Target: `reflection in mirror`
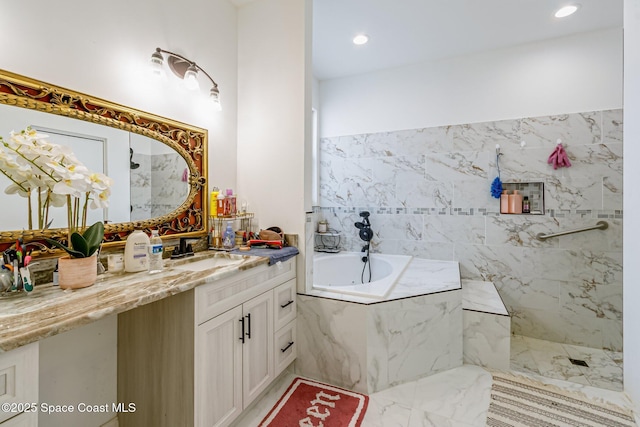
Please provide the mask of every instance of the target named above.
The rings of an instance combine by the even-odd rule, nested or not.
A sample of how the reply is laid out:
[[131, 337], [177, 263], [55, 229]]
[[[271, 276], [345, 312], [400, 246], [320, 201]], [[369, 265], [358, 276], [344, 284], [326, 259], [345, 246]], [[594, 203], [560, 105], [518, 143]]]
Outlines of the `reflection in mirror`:
[[[106, 174], [114, 180], [108, 208], [88, 211], [87, 223], [91, 224], [97, 221], [120, 222], [138, 221], [169, 214], [187, 199], [189, 191], [186, 174], [187, 163], [175, 150], [153, 139], [121, 130], [36, 111], [18, 108], [0, 104], [0, 136], [9, 140], [11, 130], [18, 132], [28, 126], [49, 137], [49, 141], [56, 144], [69, 146], [77, 157], [89, 170]], [[0, 174], [0, 206], [18, 206], [14, 209], [9, 209], [3, 217], [2, 229], [16, 230], [27, 229], [25, 210], [27, 206], [26, 199], [18, 200], [16, 195], [5, 194], [4, 190], [10, 183], [8, 178]], [[66, 207], [50, 209], [51, 228], [62, 228], [67, 226]], [[131, 177], [127, 180], [131, 162], [135, 160], [140, 165], [140, 169], [131, 169]], [[32, 199], [33, 210], [37, 205], [34, 195]], [[130, 149], [134, 152], [133, 157], [128, 153]]]
[[[207, 134], [206, 130], [123, 106], [8, 72], [0, 70], [0, 135], [6, 139], [12, 130], [19, 131], [29, 126], [49, 136], [50, 142], [71, 147], [81, 161], [91, 170], [103, 173], [114, 180], [108, 208], [92, 211], [87, 222], [105, 221], [105, 242], [112, 244], [122, 243], [134, 228], [157, 229], [162, 236], [202, 236], [206, 234], [206, 213]], [[0, 176], [0, 203], [5, 208], [0, 225], [0, 251], [22, 236], [26, 241], [46, 238], [62, 238], [66, 236], [66, 217], [56, 211], [51, 228], [29, 230], [26, 220], [27, 199], [14, 195], [5, 195], [4, 190], [9, 183], [7, 178]]]
[[187, 165], [183, 158], [175, 151], [149, 138], [132, 133], [131, 138], [130, 182], [131, 194], [131, 221], [137, 221], [164, 215], [169, 213], [186, 200], [189, 192]]

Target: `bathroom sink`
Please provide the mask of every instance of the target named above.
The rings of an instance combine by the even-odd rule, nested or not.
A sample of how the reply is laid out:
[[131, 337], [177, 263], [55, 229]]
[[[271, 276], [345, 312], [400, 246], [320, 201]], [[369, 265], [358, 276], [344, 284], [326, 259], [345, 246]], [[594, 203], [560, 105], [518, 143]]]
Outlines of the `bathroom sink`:
[[186, 260], [182, 264], [172, 267], [179, 270], [198, 272], [210, 269], [225, 267], [232, 267], [239, 264], [247, 258], [240, 255], [233, 255], [225, 254], [221, 256], [215, 256], [204, 258], [196, 258], [192, 260]]

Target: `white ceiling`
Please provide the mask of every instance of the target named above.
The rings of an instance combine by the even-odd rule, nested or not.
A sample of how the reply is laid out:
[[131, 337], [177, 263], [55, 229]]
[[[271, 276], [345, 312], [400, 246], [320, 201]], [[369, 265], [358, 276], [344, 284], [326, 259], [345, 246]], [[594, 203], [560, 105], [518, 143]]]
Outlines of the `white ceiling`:
[[[313, 67], [315, 77], [322, 80], [448, 57], [495, 49], [583, 32], [622, 27], [623, 13], [623, 0], [575, 0], [582, 6], [575, 14], [562, 20], [552, 16], [560, 6], [571, 4], [572, 0], [313, 0]], [[365, 33], [370, 36], [369, 44], [357, 47], [350, 41], [358, 33]]]

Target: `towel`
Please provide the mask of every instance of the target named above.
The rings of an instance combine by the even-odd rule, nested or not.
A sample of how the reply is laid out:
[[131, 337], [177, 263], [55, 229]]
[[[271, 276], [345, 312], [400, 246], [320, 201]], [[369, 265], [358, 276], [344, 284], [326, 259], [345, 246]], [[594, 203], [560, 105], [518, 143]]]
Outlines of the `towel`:
[[558, 169], [558, 167], [570, 167], [571, 164], [567, 155], [561, 143], [558, 143], [556, 147], [549, 157], [548, 159], [548, 163], [553, 165], [554, 169]]
[[234, 254], [266, 257], [270, 258], [269, 259], [269, 265], [277, 264], [275, 263], [279, 262], [283, 262], [291, 258], [299, 253], [299, 251], [296, 247], [288, 246], [281, 249], [257, 248], [252, 248], [248, 251], [241, 251], [237, 248], [230, 252]]

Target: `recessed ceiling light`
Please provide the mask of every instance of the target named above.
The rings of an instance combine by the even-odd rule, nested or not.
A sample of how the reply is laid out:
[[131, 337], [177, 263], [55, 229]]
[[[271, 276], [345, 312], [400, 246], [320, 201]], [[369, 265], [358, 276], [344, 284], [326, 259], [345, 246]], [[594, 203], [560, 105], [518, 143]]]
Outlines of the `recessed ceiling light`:
[[563, 18], [571, 15], [577, 11], [579, 7], [579, 5], [571, 5], [565, 6], [561, 8], [555, 13], [555, 17], [558, 18]]
[[367, 43], [369, 39], [369, 38], [367, 35], [363, 34], [358, 34], [360, 35], [356, 35], [353, 39], [353, 43], [357, 45], [362, 45]]

